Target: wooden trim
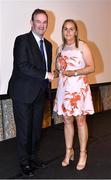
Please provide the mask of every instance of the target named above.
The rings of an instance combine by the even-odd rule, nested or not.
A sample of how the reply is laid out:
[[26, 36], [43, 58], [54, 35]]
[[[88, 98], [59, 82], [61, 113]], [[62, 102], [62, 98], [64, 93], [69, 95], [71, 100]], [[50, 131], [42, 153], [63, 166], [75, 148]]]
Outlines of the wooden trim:
[[[95, 112], [100, 112], [104, 111], [103, 101], [103, 97], [101, 97], [101, 90], [102, 86], [104, 89], [104, 86], [110, 86], [111, 84], [111, 82], [106, 82], [102, 83], [90, 84], [92, 95], [93, 101]], [[53, 105], [56, 93], [57, 88], [51, 90], [52, 98], [50, 104], [51, 114], [53, 110]], [[0, 100], [9, 99], [10, 99], [9, 95], [7, 94], [2, 94], [4, 95], [0, 95]], [[53, 122], [52, 123], [53, 125]]]
[[[100, 83], [90, 84], [91, 89], [92, 88], [96, 87], [105, 86], [111, 85], [111, 82], [103, 82], [105, 83]], [[1, 95], [0, 96], [0, 100], [7, 99], [9, 99], [10, 98], [8, 94], [3, 94]], [[56, 92], [57, 88], [51, 90], [52, 94], [54, 94]]]
[[9, 99], [10, 99], [9, 95], [7, 94], [2, 94], [4, 95], [0, 95], [0, 100]]
[[111, 82], [106, 82], [102, 83], [90, 84], [91, 89], [92, 88], [95, 87], [106, 86], [111, 85]]

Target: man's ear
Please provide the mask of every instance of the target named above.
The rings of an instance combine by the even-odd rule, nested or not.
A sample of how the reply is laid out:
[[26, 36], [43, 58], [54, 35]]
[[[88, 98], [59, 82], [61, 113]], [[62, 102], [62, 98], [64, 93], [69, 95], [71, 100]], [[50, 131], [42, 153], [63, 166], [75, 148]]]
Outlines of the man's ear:
[[34, 21], [30, 20], [31, 27], [33, 27], [33, 22]]

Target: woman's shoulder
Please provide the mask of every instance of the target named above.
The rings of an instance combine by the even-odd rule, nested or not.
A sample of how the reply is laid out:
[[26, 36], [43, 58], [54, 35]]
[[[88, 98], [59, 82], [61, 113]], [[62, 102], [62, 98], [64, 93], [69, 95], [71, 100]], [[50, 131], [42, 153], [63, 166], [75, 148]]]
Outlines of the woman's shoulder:
[[79, 40], [79, 46], [81, 46], [82, 44], [82, 46], [86, 44], [87, 44], [87, 42], [83, 40]]
[[83, 51], [83, 47], [87, 45], [87, 42], [82, 40], [79, 40], [79, 48], [82, 53]]
[[60, 54], [63, 48], [63, 44], [59, 45], [61, 46], [58, 46], [57, 51], [57, 55], [59, 52]]

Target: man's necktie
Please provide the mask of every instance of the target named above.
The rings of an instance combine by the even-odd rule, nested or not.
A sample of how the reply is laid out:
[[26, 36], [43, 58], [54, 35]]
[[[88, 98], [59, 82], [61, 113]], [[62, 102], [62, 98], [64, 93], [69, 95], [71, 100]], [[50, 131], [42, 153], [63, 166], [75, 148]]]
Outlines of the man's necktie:
[[43, 40], [41, 38], [40, 43], [40, 50], [43, 58], [45, 61], [45, 57], [43, 45]]

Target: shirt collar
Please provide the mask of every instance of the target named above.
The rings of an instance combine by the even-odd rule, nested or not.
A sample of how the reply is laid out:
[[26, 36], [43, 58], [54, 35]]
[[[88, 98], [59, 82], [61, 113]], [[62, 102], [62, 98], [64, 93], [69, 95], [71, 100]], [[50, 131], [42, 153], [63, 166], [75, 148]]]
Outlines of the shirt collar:
[[[32, 33], [34, 36], [38, 44], [40, 43], [41, 38], [34, 32], [32, 30]], [[44, 40], [44, 38], [42, 38], [43, 42]]]

